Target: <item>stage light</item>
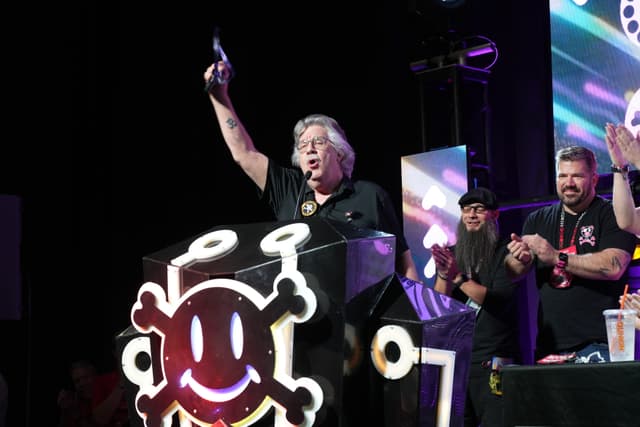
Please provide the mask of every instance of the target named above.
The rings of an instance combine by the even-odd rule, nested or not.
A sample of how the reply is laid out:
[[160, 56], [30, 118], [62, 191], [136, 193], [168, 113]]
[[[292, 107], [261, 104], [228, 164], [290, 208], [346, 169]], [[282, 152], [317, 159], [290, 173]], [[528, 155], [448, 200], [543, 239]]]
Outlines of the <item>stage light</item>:
[[463, 5], [465, 1], [466, 0], [433, 0], [433, 2], [440, 6], [448, 8], [455, 8]]
[[464, 53], [464, 57], [473, 57], [495, 52], [495, 46], [491, 43], [487, 43], [482, 45], [473, 47], [459, 52]]
[[470, 47], [452, 52], [447, 55], [447, 59], [455, 61], [461, 65], [467, 65], [467, 59], [476, 57], [488, 54], [494, 54], [495, 58], [490, 65], [483, 67], [484, 69], [488, 69], [492, 67], [497, 59], [498, 52], [495, 43], [489, 41], [489, 42], [475, 46]]
[[[496, 62], [498, 57], [498, 50], [496, 44], [489, 39], [483, 36], [474, 36], [466, 38], [464, 43], [467, 47], [427, 58], [410, 63], [411, 70], [415, 72], [424, 70], [428, 68], [438, 68], [452, 64], [467, 65], [470, 58], [475, 58], [489, 54], [493, 55], [490, 63], [479, 66], [474, 65], [475, 68], [479, 68], [487, 70], [491, 68]], [[478, 39], [485, 42], [474, 46], [468, 46], [468, 39]]]

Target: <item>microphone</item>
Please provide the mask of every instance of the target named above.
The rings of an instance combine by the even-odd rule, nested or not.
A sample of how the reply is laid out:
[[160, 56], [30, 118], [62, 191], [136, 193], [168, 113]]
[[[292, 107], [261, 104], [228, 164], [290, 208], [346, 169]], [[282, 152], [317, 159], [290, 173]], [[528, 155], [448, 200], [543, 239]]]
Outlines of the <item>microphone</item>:
[[293, 221], [294, 220], [298, 219], [297, 218], [298, 209], [300, 204], [301, 198], [306, 185], [306, 183], [310, 178], [312, 174], [313, 173], [309, 170], [304, 174], [304, 179], [300, 187], [297, 198], [296, 205], [294, 209]]

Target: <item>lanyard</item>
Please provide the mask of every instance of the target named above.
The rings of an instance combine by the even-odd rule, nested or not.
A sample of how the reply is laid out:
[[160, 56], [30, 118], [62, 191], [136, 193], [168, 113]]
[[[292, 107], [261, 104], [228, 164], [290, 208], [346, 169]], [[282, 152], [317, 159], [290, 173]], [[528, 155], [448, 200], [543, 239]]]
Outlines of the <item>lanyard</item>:
[[[564, 230], [565, 216], [565, 211], [561, 206], [561, 213], [559, 231], [559, 250], [563, 249], [564, 243], [564, 236], [565, 228]], [[587, 211], [585, 209], [580, 215], [577, 220], [572, 233], [571, 239], [568, 246], [573, 246], [575, 238], [579, 223]]]

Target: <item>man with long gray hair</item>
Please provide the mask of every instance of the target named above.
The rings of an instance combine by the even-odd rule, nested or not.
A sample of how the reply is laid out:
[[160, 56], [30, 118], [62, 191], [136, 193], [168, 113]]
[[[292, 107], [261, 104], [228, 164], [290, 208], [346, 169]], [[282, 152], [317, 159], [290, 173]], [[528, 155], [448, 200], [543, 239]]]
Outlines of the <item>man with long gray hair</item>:
[[395, 266], [398, 274], [419, 282], [416, 268], [389, 195], [381, 186], [369, 181], [351, 179], [356, 154], [348, 142], [344, 131], [334, 118], [321, 114], [312, 114], [298, 121], [294, 127], [291, 161], [295, 168], [282, 167], [257, 149], [252, 139], [236, 113], [228, 93], [228, 84], [232, 74], [228, 64], [222, 60], [211, 65], [204, 73], [205, 82], [210, 82], [215, 74], [220, 83], [208, 88], [209, 97], [214, 109], [222, 135], [233, 158], [258, 187], [262, 199], [269, 204], [278, 220], [283, 221], [316, 216], [351, 224], [356, 227], [379, 230], [396, 236]]

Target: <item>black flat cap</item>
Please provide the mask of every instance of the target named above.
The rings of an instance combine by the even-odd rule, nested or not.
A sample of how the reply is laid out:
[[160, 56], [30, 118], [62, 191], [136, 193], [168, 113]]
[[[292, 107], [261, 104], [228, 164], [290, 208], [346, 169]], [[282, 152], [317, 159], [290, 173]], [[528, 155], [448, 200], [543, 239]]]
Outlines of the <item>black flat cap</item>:
[[462, 207], [469, 205], [473, 203], [482, 203], [486, 208], [491, 210], [495, 210], [499, 207], [496, 195], [490, 190], [486, 188], [482, 187], [478, 187], [470, 190], [459, 198], [458, 204]]

